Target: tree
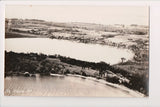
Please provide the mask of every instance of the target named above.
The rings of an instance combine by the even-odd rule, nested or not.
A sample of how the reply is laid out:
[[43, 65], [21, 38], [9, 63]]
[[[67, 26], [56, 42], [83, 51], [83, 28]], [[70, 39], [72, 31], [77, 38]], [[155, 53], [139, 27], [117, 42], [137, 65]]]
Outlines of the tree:
[[125, 63], [123, 62], [127, 59], [123, 57], [121, 59], [122, 63]]

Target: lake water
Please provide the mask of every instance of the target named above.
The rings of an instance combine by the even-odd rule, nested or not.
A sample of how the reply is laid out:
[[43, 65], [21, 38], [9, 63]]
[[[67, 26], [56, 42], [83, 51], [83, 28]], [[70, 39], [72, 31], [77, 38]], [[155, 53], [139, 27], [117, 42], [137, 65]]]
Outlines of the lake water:
[[122, 90], [117, 88], [106, 85], [99, 82], [94, 81], [90, 79], [85, 79], [80, 77], [68, 76], [61, 77], [45, 76], [39, 76], [38, 73], [36, 77], [28, 77], [18, 76], [6, 77], [5, 80], [5, 87], [4, 94], [8, 96], [94, 96], [117, 97], [142, 97], [140, 94], [132, 92], [133, 93], [130, 93], [127, 91]]
[[[41, 76], [37, 75], [39, 76], [33, 77], [15, 76], [9, 77], [5, 77], [5, 92], [4, 90], [5, 95], [12, 96], [95, 96], [116, 97], [131, 97], [136, 96], [140, 97], [136, 93], [132, 94], [117, 88], [88, 79], [80, 78], [82, 77], [67, 76], [61, 77], [45, 76]], [[128, 61], [128, 59], [132, 59], [134, 54], [130, 51], [126, 49], [119, 49], [114, 47], [98, 45], [99, 44], [88, 44], [73, 42], [65, 40], [60, 40], [44, 38], [16, 38], [12, 39], [5, 39], [5, 50], [9, 51], [29, 53], [30, 52], [39, 53], [43, 53], [49, 55], [59, 54], [60, 55], [78, 59], [81, 60], [93, 62], [97, 62], [104, 61], [111, 64], [115, 64], [121, 61], [121, 57], [125, 57]]]
[[98, 62], [103, 61], [110, 64], [115, 64], [121, 62], [121, 58], [123, 57], [127, 59], [126, 60], [132, 59], [134, 55], [132, 52], [126, 49], [121, 49], [114, 47], [107, 46], [96, 44], [87, 44], [74, 42], [66, 40], [61, 40], [45, 38], [14, 38], [10, 39], [5, 39], [5, 50], [9, 51], [29, 53], [30, 52], [48, 54], [46, 55], [50, 55], [59, 54], [60, 55], [78, 59], [80, 60], [92, 62]]

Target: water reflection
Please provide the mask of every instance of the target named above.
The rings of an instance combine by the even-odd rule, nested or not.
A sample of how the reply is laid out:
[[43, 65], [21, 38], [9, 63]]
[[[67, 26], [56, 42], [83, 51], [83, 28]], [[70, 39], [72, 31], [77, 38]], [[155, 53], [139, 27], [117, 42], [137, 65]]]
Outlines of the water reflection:
[[138, 95], [134, 94], [133, 95], [126, 92], [102, 83], [93, 81], [93, 80], [88, 79], [84, 79], [80, 77], [68, 76], [61, 77], [45, 76], [41, 76], [39, 75], [35, 77], [11, 76], [5, 78], [5, 95], [20, 96], [96, 96], [115, 97], [128, 97], [136, 96]]

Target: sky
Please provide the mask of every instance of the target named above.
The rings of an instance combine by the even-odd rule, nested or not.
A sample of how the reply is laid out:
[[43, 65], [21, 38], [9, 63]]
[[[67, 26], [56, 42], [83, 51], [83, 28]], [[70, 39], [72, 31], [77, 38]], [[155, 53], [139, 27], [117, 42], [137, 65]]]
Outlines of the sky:
[[24, 5], [7, 5], [5, 9], [5, 17], [8, 18], [12, 18], [31, 19], [39, 19], [48, 21], [59, 22], [77, 22], [94, 23], [107, 25], [112, 24], [123, 24], [128, 25], [133, 24], [144, 25], [148, 25], [149, 21], [149, 8], [146, 6], [95, 6], [87, 5], [89, 6], [71, 5], [70, 6], [68, 5], [63, 6], [57, 5]]

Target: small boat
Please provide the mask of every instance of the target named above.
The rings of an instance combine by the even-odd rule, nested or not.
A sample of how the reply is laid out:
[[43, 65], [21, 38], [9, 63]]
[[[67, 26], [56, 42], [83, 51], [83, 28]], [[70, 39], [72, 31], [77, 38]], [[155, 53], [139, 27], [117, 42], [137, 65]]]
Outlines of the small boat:
[[36, 74], [32, 74], [29, 76], [33, 77], [36, 77]]
[[25, 72], [24, 75], [25, 77], [29, 77], [30, 76], [29, 72]]

